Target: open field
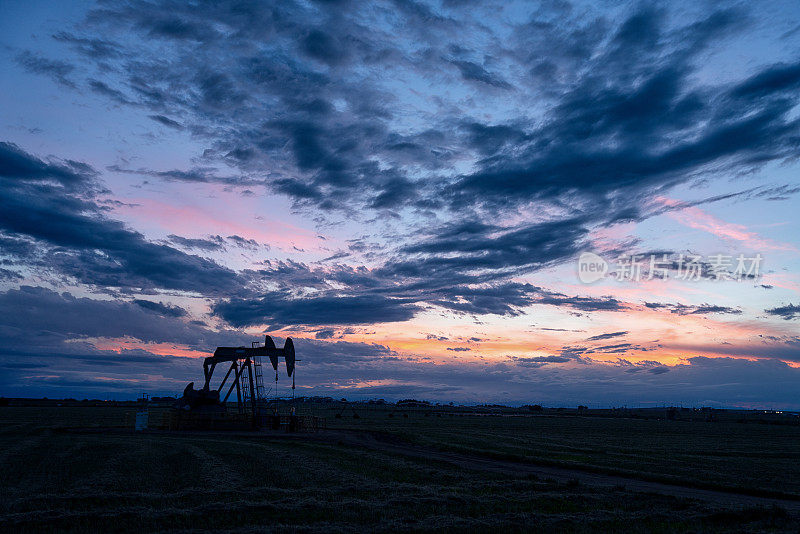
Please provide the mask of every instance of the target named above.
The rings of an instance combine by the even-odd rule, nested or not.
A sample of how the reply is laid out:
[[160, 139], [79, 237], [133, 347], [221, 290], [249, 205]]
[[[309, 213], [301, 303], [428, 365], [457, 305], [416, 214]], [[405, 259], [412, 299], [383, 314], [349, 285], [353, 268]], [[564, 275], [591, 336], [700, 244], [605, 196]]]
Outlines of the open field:
[[[1, 479], [0, 530], [21, 532], [174, 531], [446, 531], [559, 531], [653, 532], [795, 531], [799, 512], [791, 496], [800, 496], [797, 465], [799, 426], [554, 416], [512, 417], [411, 412], [405, 414], [387, 409], [360, 409], [355, 419], [351, 410], [317, 407], [317, 414], [327, 416], [329, 430], [317, 434], [189, 433], [133, 433], [122, 427], [129, 419], [131, 409], [106, 407], [68, 408], [0, 407]], [[785, 497], [780, 507], [748, 494]], [[655, 481], [670, 481], [671, 494], [653, 494], [660, 486]]]
[[591, 468], [597, 471], [630, 474], [661, 481], [680, 481], [688, 484], [734, 488], [759, 494], [782, 493], [800, 496], [800, 425], [763, 424], [757, 421], [742, 424], [729, 417], [713, 423], [648, 419], [538, 415], [526, 417], [481, 416], [411, 413], [407, 419], [400, 411], [390, 418], [381, 411], [359, 410], [359, 418], [330, 419], [328, 426], [388, 432], [410, 442], [456, 452], [475, 453], [499, 459]]

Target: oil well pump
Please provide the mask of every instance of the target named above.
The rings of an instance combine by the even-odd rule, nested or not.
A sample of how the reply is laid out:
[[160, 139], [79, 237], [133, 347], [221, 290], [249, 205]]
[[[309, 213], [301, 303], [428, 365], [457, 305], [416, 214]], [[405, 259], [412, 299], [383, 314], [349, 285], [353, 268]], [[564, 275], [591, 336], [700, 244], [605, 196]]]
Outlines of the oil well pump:
[[[294, 378], [296, 361], [294, 345], [291, 338], [287, 338], [283, 348], [278, 348], [270, 336], [266, 335], [263, 346], [254, 341], [251, 347], [217, 347], [212, 357], [206, 357], [203, 363], [204, 383], [201, 389], [194, 389], [194, 382], [189, 383], [184, 390], [183, 395], [176, 403], [176, 409], [194, 414], [194, 421], [218, 421], [228, 414], [228, 402], [235, 390], [235, 402], [238, 420], [248, 420], [253, 427], [261, 426], [266, 415], [267, 394], [265, 390], [262, 369], [262, 360], [268, 358], [275, 373], [275, 379], [277, 387], [279, 360], [284, 358], [287, 375], [292, 378], [292, 392], [295, 387]], [[211, 384], [217, 366], [228, 367], [221, 382], [215, 387]]]

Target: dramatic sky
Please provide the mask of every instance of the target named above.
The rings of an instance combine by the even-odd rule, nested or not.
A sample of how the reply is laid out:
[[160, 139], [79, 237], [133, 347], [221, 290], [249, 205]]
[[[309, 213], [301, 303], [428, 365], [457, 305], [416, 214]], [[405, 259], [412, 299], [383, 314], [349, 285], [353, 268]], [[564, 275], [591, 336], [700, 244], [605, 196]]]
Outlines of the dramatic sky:
[[[705, 405], [800, 409], [800, 11], [797, 2], [502, 2], [475, 1], [299, 2], [63, 1], [5, 0], [0, 7], [0, 395], [117, 398], [178, 393], [202, 376], [200, 359], [219, 345], [245, 345], [269, 332], [280, 342], [290, 335], [298, 347], [298, 393], [355, 398], [421, 398], [438, 401], [610, 405]], [[587, 284], [578, 277], [578, 257], [590, 251], [610, 263], [606, 276]], [[735, 273], [741, 256], [751, 272]]]

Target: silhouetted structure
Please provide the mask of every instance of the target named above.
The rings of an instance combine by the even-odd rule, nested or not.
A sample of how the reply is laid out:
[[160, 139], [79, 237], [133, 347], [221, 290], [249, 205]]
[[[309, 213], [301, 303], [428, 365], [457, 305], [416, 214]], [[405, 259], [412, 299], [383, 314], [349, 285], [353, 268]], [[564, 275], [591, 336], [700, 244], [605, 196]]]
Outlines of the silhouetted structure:
[[[205, 359], [203, 364], [204, 384], [201, 389], [195, 391], [193, 382], [188, 384], [182, 396], [176, 403], [176, 407], [184, 411], [202, 415], [224, 415], [227, 411], [226, 403], [236, 390], [236, 406], [238, 415], [248, 417], [253, 428], [265, 425], [266, 409], [266, 397], [262, 372], [262, 358], [268, 358], [276, 374], [275, 379], [277, 384], [279, 359], [284, 358], [286, 365], [287, 375], [293, 378], [292, 388], [294, 392], [294, 372], [296, 361], [293, 339], [287, 338], [283, 348], [277, 348], [271, 337], [267, 334], [263, 347], [254, 342], [252, 347], [218, 347], [212, 356]], [[230, 363], [226, 373], [218, 387], [212, 388], [211, 382], [217, 365]], [[229, 384], [223, 398], [225, 385]]]

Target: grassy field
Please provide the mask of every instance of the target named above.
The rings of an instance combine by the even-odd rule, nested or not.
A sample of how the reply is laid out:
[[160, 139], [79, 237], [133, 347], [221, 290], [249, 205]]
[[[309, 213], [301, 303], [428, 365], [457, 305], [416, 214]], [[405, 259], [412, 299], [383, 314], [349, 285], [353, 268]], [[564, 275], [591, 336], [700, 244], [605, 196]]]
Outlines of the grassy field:
[[544, 415], [525, 417], [479, 416], [410, 412], [406, 418], [401, 410], [388, 417], [388, 410], [357, 410], [359, 418], [354, 420], [352, 410], [343, 412], [341, 420], [329, 415], [329, 427], [357, 428], [391, 433], [411, 442], [457, 452], [477, 453], [503, 459], [541, 462], [555, 465], [578, 466], [606, 472], [629, 473], [656, 480], [675, 481], [711, 487], [736, 488], [756, 494], [788, 494], [800, 497], [800, 426], [735, 422], [732, 417], [715, 423], [619, 418]]
[[[687, 499], [629, 491], [624, 487], [602, 488], [575, 482], [473, 470], [440, 461], [408, 457], [331, 440], [215, 434], [137, 434], [113, 427], [129, 422], [130, 408], [37, 408], [5, 407], [0, 408], [0, 437], [2, 469], [0, 480], [0, 530], [7, 532], [99, 532], [166, 531], [172, 532], [265, 531], [473, 531], [660, 532], [795, 531], [797, 517], [779, 507], [732, 509]], [[362, 411], [356, 420], [349, 411], [337, 419], [333, 410], [317, 409], [318, 414], [328, 416], [328, 427], [379, 434], [413, 445], [462, 451], [489, 457], [568, 463], [584, 467], [623, 470], [695, 481], [800, 494], [796, 461], [798, 428], [793, 426], [747, 425], [566, 417], [425, 416], [417, 413], [388, 417], [388, 411]]]

